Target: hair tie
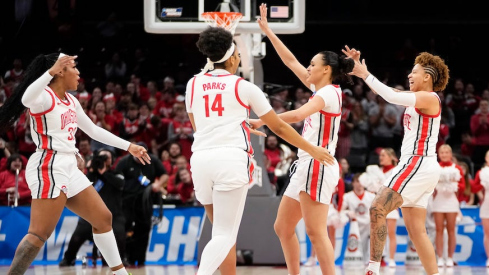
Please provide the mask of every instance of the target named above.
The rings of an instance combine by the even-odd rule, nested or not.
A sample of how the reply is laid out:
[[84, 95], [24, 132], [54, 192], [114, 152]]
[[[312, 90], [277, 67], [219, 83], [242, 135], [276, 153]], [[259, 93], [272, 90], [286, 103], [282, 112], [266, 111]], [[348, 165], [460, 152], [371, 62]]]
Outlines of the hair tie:
[[214, 70], [214, 64], [217, 63], [221, 63], [225, 61], [230, 58], [233, 53], [234, 53], [235, 45], [236, 44], [232, 43], [230, 48], [226, 51], [225, 55], [219, 60], [215, 62], [211, 61], [208, 57], [207, 59], [207, 63], [206, 64], [200, 73], [196, 75], [202, 75], [206, 73], [211, 70]]

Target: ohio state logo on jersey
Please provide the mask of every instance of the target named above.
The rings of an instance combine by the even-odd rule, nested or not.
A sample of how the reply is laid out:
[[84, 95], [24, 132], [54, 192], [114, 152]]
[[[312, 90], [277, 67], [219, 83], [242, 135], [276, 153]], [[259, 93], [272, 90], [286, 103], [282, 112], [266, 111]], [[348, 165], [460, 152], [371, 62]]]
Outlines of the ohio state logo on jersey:
[[76, 112], [71, 109], [69, 109], [69, 110], [62, 114], [61, 117], [61, 129], [63, 130], [68, 124], [73, 123], [77, 123], [77, 117]]
[[367, 207], [364, 205], [366, 204], [360, 203], [356, 209], [356, 212], [360, 215], [364, 215], [367, 211]]
[[411, 130], [410, 125], [410, 121], [411, 115], [407, 114], [404, 114], [403, 119], [405, 129], [406, 127], [409, 130]]
[[359, 240], [358, 236], [354, 234], [350, 234], [348, 238], [347, 245], [347, 247], [348, 251], [353, 252], [355, 252], [358, 248]]

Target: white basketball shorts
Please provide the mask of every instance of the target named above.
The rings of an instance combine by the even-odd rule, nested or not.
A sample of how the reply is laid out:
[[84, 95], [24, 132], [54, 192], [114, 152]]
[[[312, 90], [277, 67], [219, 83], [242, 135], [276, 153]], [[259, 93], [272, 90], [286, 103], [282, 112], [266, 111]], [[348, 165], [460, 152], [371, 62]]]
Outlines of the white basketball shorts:
[[331, 203], [331, 199], [339, 180], [339, 166], [337, 161], [332, 165], [325, 166], [316, 160], [311, 158], [303, 160], [298, 160], [296, 164], [297, 166], [291, 178], [284, 195], [299, 201], [300, 193], [303, 191], [309, 194], [312, 200], [328, 205]]
[[385, 181], [384, 185], [399, 193], [403, 199], [403, 203], [401, 207], [414, 207], [427, 208], [428, 200], [432, 194], [440, 177], [441, 169], [437, 161], [437, 156], [428, 157], [411, 155], [402, 157], [399, 164], [394, 169], [390, 177]]
[[75, 153], [63, 153], [51, 150], [44, 150], [42, 151], [36, 151], [29, 159], [26, 168], [26, 180], [29, 186], [31, 193], [33, 199], [44, 199], [55, 198], [59, 196], [61, 192], [65, 193], [68, 199], [76, 195], [92, 184], [84, 174], [78, 169], [76, 157]]
[[252, 156], [242, 149], [229, 147], [217, 148], [201, 150], [193, 152], [190, 161], [192, 177], [194, 185], [195, 195], [197, 199], [201, 204], [206, 205], [213, 204], [212, 193], [214, 189], [218, 191], [230, 191], [251, 183], [253, 176], [254, 166], [252, 160]]

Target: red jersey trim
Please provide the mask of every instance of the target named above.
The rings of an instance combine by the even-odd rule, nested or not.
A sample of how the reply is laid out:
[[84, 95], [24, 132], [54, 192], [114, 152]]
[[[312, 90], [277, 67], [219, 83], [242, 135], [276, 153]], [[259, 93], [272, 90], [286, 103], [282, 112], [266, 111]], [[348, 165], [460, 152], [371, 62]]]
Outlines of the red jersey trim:
[[191, 95], [190, 108], [192, 108], [194, 94], [194, 90], [196, 77], [194, 77], [192, 83]]
[[67, 103], [63, 100], [60, 98], [59, 97], [53, 90], [48, 87], [51, 91], [64, 105], [69, 106], [71, 103], [71, 101], [70, 101], [68, 96], [66, 96], [68, 93], [65, 92], [66, 99], [67, 99], [68, 103]]
[[244, 107], [249, 110], [250, 108], [250, 106], [245, 105], [241, 100], [239, 96], [238, 89], [238, 85], [241, 80], [243, 80], [243, 78], [238, 78], [237, 82], [236, 80], [235, 89], [235, 95], [238, 102]]
[[339, 113], [331, 113], [320, 110], [319, 112], [324, 115], [329, 116], [337, 117], [341, 116], [341, 112]]
[[434, 118], [438, 117], [441, 113], [441, 103], [440, 99], [436, 93], [432, 92], [430, 93], [434, 93], [434, 96], [438, 99], [440, 108], [438, 114], [434, 115], [430, 115], [422, 113], [418, 108], [415, 108], [415, 111], [420, 115], [426, 117]]
[[55, 105], [55, 100], [53, 95], [49, 90], [45, 89], [45, 91], [47, 91], [50, 95], [52, 98], [52, 103], [51, 107], [47, 110], [43, 112], [38, 113], [34, 113], [29, 110], [29, 113], [33, 116], [41, 116], [46, 114], [54, 109]]
[[227, 74], [219, 75], [215, 74], [214, 76], [214, 74], [206, 73], [203, 75], [214, 77], [221, 77], [230, 76], [233, 74]]

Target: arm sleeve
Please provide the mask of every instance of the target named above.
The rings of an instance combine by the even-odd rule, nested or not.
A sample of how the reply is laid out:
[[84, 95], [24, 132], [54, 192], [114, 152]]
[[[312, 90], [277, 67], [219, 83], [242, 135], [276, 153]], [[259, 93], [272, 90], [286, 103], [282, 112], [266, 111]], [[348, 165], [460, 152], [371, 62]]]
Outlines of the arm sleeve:
[[86, 114], [83, 110], [79, 102], [76, 102], [76, 108], [78, 124], [79, 128], [84, 131], [87, 135], [96, 140], [111, 146], [116, 147], [122, 150], [126, 150], [127, 151], [131, 143], [125, 140], [124, 140], [104, 129], [95, 125], [92, 121]]
[[371, 73], [365, 80], [365, 83], [374, 91], [379, 95], [383, 97], [384, 99], [390, 103], [405, 106], [411, 107], [415, 107], [416, 102], [416, 98], [414, 93], [396, 92], [373, 76]]
[[269, 112], [272, 108], [270, 104], [262, 90], [256, 85], [245, 80], [241, 80], [238, 84], [239, 98], [244, 104], [248, 103], [251, 108], [255, 113], [259, 117], [264, 115]]
[[21, 100], [23, 105], [30, 109], [34, 113], [40, 113], [50, 109], [53, 103], [53, 99], [49, 93], [45, 91], [46, 85], [47, 87], [53, 77], [46, 71], [42, 76], [28, 86], [23, 95]]

